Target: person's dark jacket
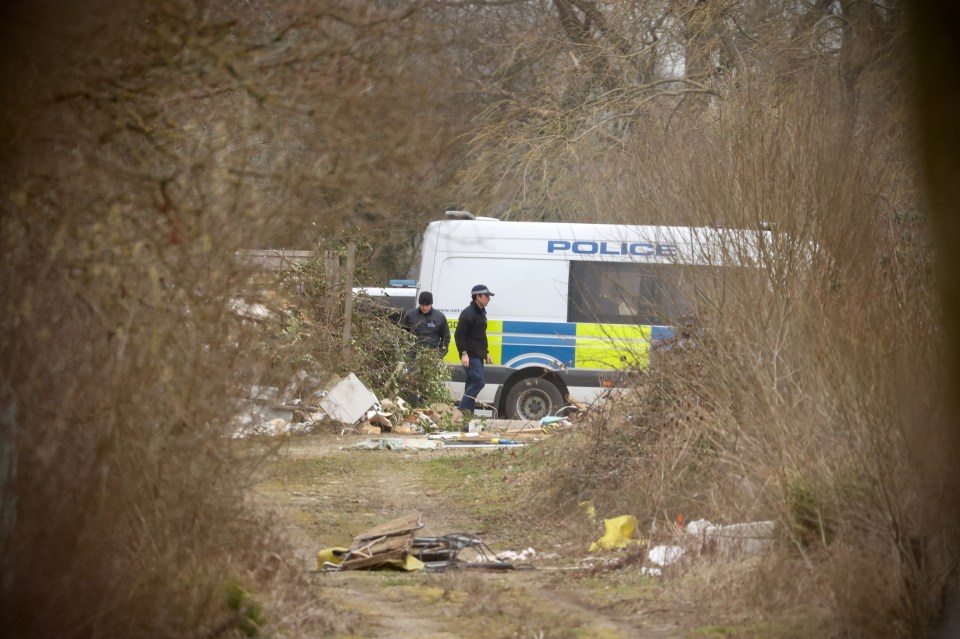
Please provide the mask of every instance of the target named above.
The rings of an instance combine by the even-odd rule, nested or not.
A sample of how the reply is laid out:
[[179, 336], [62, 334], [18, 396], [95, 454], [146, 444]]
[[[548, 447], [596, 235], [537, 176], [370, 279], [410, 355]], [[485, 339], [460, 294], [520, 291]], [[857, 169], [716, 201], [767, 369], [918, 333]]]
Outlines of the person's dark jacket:
[[465, 350], [470, 358], [476, 358], [485, 359], [488, 354], [488, 342], [486, 333], [487, 323], [487, 317], [485, 309], [478, 306], [474, 300], [461, 312], [455, 332], [455, 340], [459, 358]]
[[414, 333], [420, 346], [436, 348], [445, 354], [449, 345], [451, 337], [447, 320], [444, 314], [433, 307], [427, 314], [422, 313], [419, 307], [415, 307], [406, 311], [400, 321], [400, 325]]

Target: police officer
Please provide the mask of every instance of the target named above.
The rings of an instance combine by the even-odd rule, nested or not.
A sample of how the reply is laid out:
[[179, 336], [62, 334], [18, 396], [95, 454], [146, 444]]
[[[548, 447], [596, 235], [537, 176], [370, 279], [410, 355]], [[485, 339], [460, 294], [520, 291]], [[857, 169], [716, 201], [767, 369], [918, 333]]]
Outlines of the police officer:
[[451, 337], [447, 320], [442, 312], [433, 308], [433, 297], [430, 291], [421, 291], [418, 300], [418, 306], [405, 312], [400, 322], [401, 326], [414, 333], [416, 337], [418, 346], [428, 349], [437, 349], [442, 357], [446, 354]]
[[476, 397], [485, 385], [484, 372], [484, 363], [492, 363], [488, 350], [488, 344], [486, 332], [487, 324], [487, 317], [485, 308], [494, 294], [484, 285], [478, 284], [471, 289], [471, 304], [461, 312], [455, 332], [455, 339], [462, 366], [466, 369], [466, 380], [464, 394], [457, 406], [463, 412], [472, 414], [475, 410]]

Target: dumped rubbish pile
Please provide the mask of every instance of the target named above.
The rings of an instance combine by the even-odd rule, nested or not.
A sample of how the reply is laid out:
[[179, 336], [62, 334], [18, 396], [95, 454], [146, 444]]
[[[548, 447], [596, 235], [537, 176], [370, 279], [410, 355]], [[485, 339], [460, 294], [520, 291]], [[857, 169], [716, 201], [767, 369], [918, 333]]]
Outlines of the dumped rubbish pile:
[[537, 422], [526, 422], [514, 420], [486, 420], [477, 429], [470, 431], [443, 431], [426, 434], [418, 433], [409, 433], [415, 436], [393, 437], [372, 437], [354, 444], [349, 447], [364, 450], [384, 450], [401, 451], [447, 449], [498, 448], [521, 447], [540, 440], [554, 433], [573, 428], [574, 424], [569, 418], [546, 417]]
[[342, 379], [335, 377], [322, 385], [302, 372], [283, 391], [274, 387], [251, 386], [247, 397], [238, 402], [236, 412], [230, 421], [233, 428], [232, 436], [238, 438], [261, 435], [277, 435], [314, 432], [319, 426], [338, 427], [342, 434], [378, 434], [385, 432], [400, 434], [412, 434], [436, 431], [442, 426], [457, 429], [461, 414], [452, 407], [438, 404], [428, 409], [411, 409], [402, 398], [380, 400], [352, 372]]
[[[574, 416], [545, 417], [539, 421], [497, 420], [482, 418], [464, 419], [462, 413], [453, 406], [438, 403], [426, 408], [412, 408], [401, 398], [379, 399], [352, 372], [343, 378], [335, 378], [322, 385], [302, 371], [284, 391], [274, 387], [251, 386], [247, 397], [238, 403], [237, 411], [231, 421], [234, 438], [314, 432], [320, 424], [336, 426], [341, 434], [408, 436], [427, 436], [443, 439], [441, 444], [419, 448], [461, 446], [517, 445], [575, 426]], [[381, 443], [379, 448], [398, 449], [396, 443]], [[461, 435], [480, 435], [479, 439], [463, 439]], [[407, 449], [416, 446], [407, 442]]]
[[350, 548], [329, 548], [319, 551], [317, 558], [317, 569], [322, 572], [332, 572], [350, 570], [367, 570], [394, 569], [408, 571], [440, 571], [454, 569], [510, 570], [532, 567], [525, 564], [515, 564], [500, 558], [477, 536], [465, 533], [457, 533], [427, 537], [417, 537], [414, 533], [424, 527], [420, 512], [413, 512], [356, 535]]
[[[682, 515], [678, 517], [678, 525], [674, 537], [675, 544], [653, 545], [639, 537], [637, 529], [637, 519], [631, 515], [624, 515], [603, 520], [604, 534], [589, 547], [590, 554], [607, 550], [621, 550], [635, 546], [645, 547], [646, 551], [646, 562], [642, 569], [643, 573], [652, 576], [660, 576], [664, 567], [677, 563], [684, 557], [699, 556], [713, 556], [728, 559], [748, 557], [767, 551], [772, 547], [775, 529], [773, 521], [762, 521], [725, 525], [716, 525], [703, 519], [692, 521], [684, 527]], [[595, 515], [592, 504], [585, 501], [582, 505], [590, 516]]]
[[[511, 551], [493, 552], [479, 536], [460, 532], [434, 536], [418, 536], [417, 532], [424, 528], [421, 513], [414, 511], [358, 534], [353, 539], [350, 547], [323, 548], [317, 555], [317, 572], [333, 572], [359, 570], [441, 571], [452, 570], [513, 570], [534, 568], [527, 562], [537, 555], [532, 547], [519, 552]], [[618, 555], [610, 554], [634, 548], [643, 553], [640, 570], [648, 576], [661, 576], [664, 569], [679, 562], [706, 556], [717, 556], [727, 559], [747, 557], [769, 549], [773, 541], [773, 522], [756, 522], [718, 526], [699, 520], [687, 530], [679, 529], [675, 531], [673, 544], [654, 545], [638, 536], [637, 519], [629, 514], [603, 520], [605, 534], [593, 543], [588, 550], [590, 557], [579, 562], [576, 568], [619, 567], [637, 562], [637, 552]]]

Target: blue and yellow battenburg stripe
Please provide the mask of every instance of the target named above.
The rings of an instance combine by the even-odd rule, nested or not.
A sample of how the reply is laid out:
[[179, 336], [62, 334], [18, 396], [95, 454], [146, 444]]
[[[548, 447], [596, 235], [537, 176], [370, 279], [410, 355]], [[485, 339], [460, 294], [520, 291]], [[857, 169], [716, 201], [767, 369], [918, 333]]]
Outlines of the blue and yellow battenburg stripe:
[[[609, 370], [628, 369], [641, 369], [648, 366], [651, 343], [672, 336], [672, 330], [666, 327], [642, 325], [547, 322], [507, 321], [489, 320], [487, 325], [488, 347], [493, 364], [516, 368], [538, 365], [548, 369], [557, 369], [562, 365], [568, 368]], [[455, 344], [452, 340], [444, 361], [453, 364], [460, 362]], [[455, 331], [457, 320], [449, 321], [451, 333]]]

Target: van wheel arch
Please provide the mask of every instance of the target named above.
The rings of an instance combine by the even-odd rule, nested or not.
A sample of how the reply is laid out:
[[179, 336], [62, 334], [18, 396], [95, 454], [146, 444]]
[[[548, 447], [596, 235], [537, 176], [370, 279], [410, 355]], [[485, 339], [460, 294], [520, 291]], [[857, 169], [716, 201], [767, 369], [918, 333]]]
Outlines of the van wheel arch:
[[504, 385], [502, 399], [503, 413], [507, 419], [522, 419], [537, 420], [546, 416], [553, 415], [564, 406], [564, 398], [568, 393], [565, 383], [555, 374], [543, 368], [536, 372], [523, 375], [510, 380], [508, 384]]

